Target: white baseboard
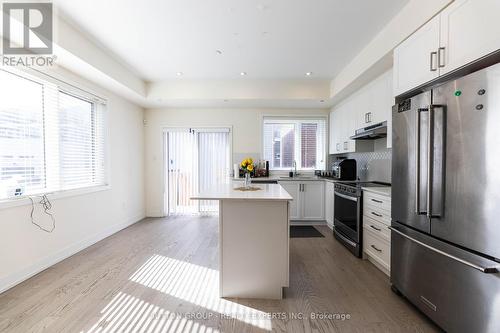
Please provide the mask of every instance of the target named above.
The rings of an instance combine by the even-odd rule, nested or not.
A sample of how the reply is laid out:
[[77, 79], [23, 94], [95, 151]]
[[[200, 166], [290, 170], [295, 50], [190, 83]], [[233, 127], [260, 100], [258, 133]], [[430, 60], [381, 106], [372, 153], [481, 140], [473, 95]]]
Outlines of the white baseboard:
[[145, 218], [145, 213], [141, 213], [128, 219], [124, 222], [113, 225], [104, 230], [93, 235], [75, 244], [69, 246], [58, 252], [48, 256], [18, 271], [8, 275], [0, 280], [0, 294], [5, 291], [26, 280], [44, 270], [69, 257], [115, 233], [131, 225], [136, 223]]

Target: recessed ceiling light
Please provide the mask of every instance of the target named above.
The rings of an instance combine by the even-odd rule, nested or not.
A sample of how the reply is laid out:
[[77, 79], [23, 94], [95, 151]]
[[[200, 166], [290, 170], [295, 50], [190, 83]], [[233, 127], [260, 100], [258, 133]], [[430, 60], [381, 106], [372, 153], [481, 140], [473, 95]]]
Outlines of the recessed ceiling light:
[[310, 72], [306, 72], [305, 74], [306, 76], [310, 76], [314, 73]]
[[215, 52], [220, 55], [222, 54], [222, 51], [220, 50], [216, 50]]
[[245, 72], [240, 72], [241, 77], [242, 76], [246, 76], [248, 74]]
[[183, 74], [183, 72], [177, 72], [176, 75], [178, 76], [182, 76]]

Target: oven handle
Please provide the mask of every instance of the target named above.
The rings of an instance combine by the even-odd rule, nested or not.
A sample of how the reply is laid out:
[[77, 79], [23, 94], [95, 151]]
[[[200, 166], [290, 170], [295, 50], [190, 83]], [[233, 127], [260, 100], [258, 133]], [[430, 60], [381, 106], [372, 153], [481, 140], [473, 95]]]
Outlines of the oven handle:
[[353, 197], [342, 194], [338, 192], [334, 192], [334, 194], [342, 198], [352, 201], [357, 202], [359, 198], [357, 197]]
[[354, 247], [357, 245], [357, 244], [344, 236], [339, 232], [338, 231], [334, 229], [335, 234], [338, 236], [344, 241], [350, 245]]

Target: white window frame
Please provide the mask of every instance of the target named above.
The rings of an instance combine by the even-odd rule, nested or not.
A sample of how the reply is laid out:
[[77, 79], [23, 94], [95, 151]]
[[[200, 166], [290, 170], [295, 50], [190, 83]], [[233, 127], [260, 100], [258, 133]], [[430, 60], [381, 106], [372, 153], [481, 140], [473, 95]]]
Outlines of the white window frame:
[[[323, 152], [323, 156], [318, 155], [318, 157], [322, 157], [322, 169], [326, 168], [327, 161], [328, 121], [328, 117], [325, 115], [313, 115], [309, 116], [291, 115], [263, 115], [261, 121], [261, 155], [265, 160], [265, 147], [264, 134], [265, 136], [264, 127], [265, 123], [288, 124], [292, 123], [311, 122], [311, 123], [318, 122], [323, 122], [324, 124], [323, 142], [322, 146]], [[297, 170], [304, 171], [313, 171], [317, 168], [302, 168], [301, 153], [301, 148], [300, 144], [296, 144], [300, 141], [300, 135], [297, 135], [295, 139], [294, 155], [296, 156], [295, 160], [297, 164]], [[278, 172], [287, 171], [291, 169], [290, 167], [278, 168], [273, 168], [271, 163], [270, 170]], [[296, 128], [297, 133], [300, 133], [300, 127]]]
[[[103, 97], [89, 89], [82, 87], [81, 84], [72, 82], [64, 77], [54, 73], [49, 74], [35, 69], [16, 68], [12, 69], [6, 68], [1, 68], [5, 71], [11, 74], [20, 76], [40, 84], [44, 85], [48, 83], [56, 85], [59, 91], [87, 101], [91, 102], [94, 109], [104, 113], [104, 132], [105, 137], [104, 144], [104, 168], [106, 183], [102, 185], [94, 185], [90, 186], [64, 190], [51, 190], [47, 188], [43, 191], [4, 199], [0, 199], [0, 210], [18, 206], [31, 205], [30, 197], [35, 198], [39, 197], [43, 195], [49, 195], [50, 200], [83, 195], [112, 189], [111, 182], [110, 147], [109, 143], [110, 139], [109, 121], [108, 102], [107, 98]], [[45, 127], [44, 129], [44, 141], [45, 139]]]

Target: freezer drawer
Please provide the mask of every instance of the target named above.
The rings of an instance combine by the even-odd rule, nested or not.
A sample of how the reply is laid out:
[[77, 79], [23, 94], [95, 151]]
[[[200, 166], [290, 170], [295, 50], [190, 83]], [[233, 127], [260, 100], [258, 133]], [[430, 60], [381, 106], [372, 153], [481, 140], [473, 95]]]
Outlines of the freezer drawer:
[[391, 235], [391, 283], [407, 298], [429, 317], [445, 330], [449, 332], [500, 332], [500, 275], [498, 271], [499, 263], [475, 255], [405, 227], [398, 224], [393, 224]]

